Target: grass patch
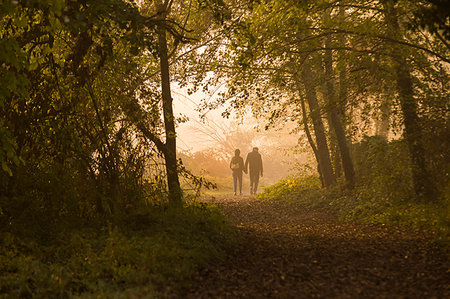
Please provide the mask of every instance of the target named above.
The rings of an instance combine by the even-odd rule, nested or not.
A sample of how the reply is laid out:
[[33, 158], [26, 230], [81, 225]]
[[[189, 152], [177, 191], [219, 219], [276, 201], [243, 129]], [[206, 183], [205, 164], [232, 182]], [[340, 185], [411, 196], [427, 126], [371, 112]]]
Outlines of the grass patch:
[[415, 230], [431, 232], [434, 236], [434, 240], [445, 247], [450, 248], [450, 205], [448, 200], [442, 200], [438, 202], [431, 202], [427, 203], [410, 201], [400, 201], [387, 197], [382, 198], [372, 197], [363, 193], [359, 189], [354, 192], [348, 193], [337, 199], [331, 201], [331, 205], [337, 209], [344, 220], [358, 220], [370, 223], [377, 223], [389, 225], [402, 226]]
[[337, 212], [344, 221], [361, 221], [369, 223], [377, 223], [389, 225], [404, 226], [416, 230], [425, 230], [432, 233], [435, 237], [435, 241], [450, 249], [450, 204], [448, 199], [443, 199], [437, 202], [423, 203], [392, 196], [379, 189], [371, 190], [369, 185], [360, 184], [352, 191], [345, 190], [339, 186], [327, 189], [321, 188], [319, 178], [310, 176], [303, 177], [296, 177], [286, 178], [275, 184], [265, 188], [256, 196], [262, 200], [282, 200], [294, 203], [301, 203], [313, 208], [321, 208], [330, 209]]
[[272, 185], [264, 188], [261, 192], [256, 195], [257, 198], [263, 200], [282, 200], [290, 202], [299, 202], [299, 201], [312, 207], [320, 207], [328, 203], [327, 199], [321, 187], [319, 178], [312, 176], [303, 176], [301, 177], [287, 177]]
[[[204, 178], [213, 183], [216, 184], [217, 188], [208, 190], [202, 190], [202, 195], [212, 196], [227, 195], [233, 194], [233, 181], [231, 173], [229, 177], [219, 177], [205, 176]], [[243, 174], [242, 189], [243, 194], [250, 194], [250, 183], [248, 174]], [[261, 177], [259, 181], [259, 189], [263, 188], [271, 183], [270, 179], [265, 177]]]
[[225, 250], [232, 244], [232, 228], [217, 208], [196, 204], [184, 208], [152, 207], [143, 213], [131, 215], [106, 225], [91, 227], [87, 226], [77, 229], [63, 230], [48, 243], [39, 238], [25, 238], [6, 231], [0, 232], [0, 296], [15, 297], [103, 297], [126, 298], [157, 297], [164, 296], [189, 283], [189, 279], [198, 269], [223, 258]]

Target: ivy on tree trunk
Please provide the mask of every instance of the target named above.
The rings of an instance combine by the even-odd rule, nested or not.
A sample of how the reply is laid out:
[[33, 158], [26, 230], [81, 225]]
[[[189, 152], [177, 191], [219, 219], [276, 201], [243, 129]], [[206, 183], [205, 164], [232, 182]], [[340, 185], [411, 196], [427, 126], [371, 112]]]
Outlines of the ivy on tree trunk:
[[[176, 147], [176, 143], [175, 120], [173, 110], [173, 100], [171, 95], [169, 65], [168, 56], [169, 56], [167, 44], [166, 30], [163, 25], [160, 25], [158, 29], [158, 46], [160, 61], [160, 69], [162, 92], [163, 116], [164, 120], [165, 134], [166, 139], [164, 156], [166, 167], [167, 180], [169, 192], [169, 199], [172, 204], [177, 204], [182, 202], [182, 193], [179, 181], [177, 165]], [[166, 19], [167, 5], [159, 5], [158, 12], [164, 20]]]

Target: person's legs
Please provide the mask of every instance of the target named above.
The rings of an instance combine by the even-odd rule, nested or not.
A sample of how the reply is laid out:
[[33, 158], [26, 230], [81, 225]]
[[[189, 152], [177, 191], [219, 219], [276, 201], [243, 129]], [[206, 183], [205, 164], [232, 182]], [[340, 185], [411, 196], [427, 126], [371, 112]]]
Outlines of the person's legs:
[[259, 176], [259, 172], [251, 172], [250, 175], [250, 179], [251, 183], [250, 184], [251, 194], [256, 194], [257, 188], [258, 188]]
[[251, 194], [255, 194], [256, 193], [257, 185], [257, 181], [260, 173], [250, 172], [250, 192]]
[[254, 175], [253, 184], [254, 189], [253, 192], [255, 195], [257, 192], [257, 191], [259, 180], [259, 172]]
[[237, 184], [237, 174], [233, 171], [232, 175], [233, 177], [233, 187], [234, 193], [236, 196]]
[[242, 193], [242, 180], [243, 176], [241, 171], [238, 177], [239, 187], [239, 191], [241, 195]]

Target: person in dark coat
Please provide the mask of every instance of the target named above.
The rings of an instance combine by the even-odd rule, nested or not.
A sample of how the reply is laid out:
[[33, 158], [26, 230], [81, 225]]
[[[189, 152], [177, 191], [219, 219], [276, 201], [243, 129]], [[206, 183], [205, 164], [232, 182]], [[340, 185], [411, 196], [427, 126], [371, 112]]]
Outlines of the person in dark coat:
[[231, 171], [232, 169], [233, 183], [234, 191], [234, 195], [236, 195], [237, 191], [237, 186], [239, 183], [239, 190], [241, 196], [242, 194], [242, 179], [243, 173], [242, 175], [243, 170], [246, 174], [247, 172], [244, 168], [244, 163], [243, 159], [240, 155], [240, 150], [236, 148], [235, 152], [235, 156], [231, 159], [230, 166]]
[[257, 147], [254, 147], [252, 152], [248, 153], [245, 163], [245, 171], [249, 170], [250, 182], [250, 194], [256, 194], [258, 186], [260, 175], [262, 178], [263, 174], [263, 168], [262, 159]]

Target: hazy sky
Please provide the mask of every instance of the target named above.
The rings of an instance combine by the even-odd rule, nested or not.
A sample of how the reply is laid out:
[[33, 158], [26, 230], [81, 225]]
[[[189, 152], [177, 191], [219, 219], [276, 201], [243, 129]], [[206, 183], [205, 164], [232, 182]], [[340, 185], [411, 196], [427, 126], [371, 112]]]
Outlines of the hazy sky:
[[182, 114], [189, 117], [189, 121], [178, 125], [177, 129], [177, 134], [178, 138], [177, 143], [178, 148], [182, 150], [188, 150], [194, 152], [207, 148], [214, 145], [214, 142], [205, 134], [200, 134], [197, 129], [208, 128], [215, 124], [219, 124], [225, 126], [230, 126], [237, 121], [233, 118], [227, 119], [222, 117], [221, 114], [225, 109], [225, 107], [214, 110], [208, 112], [204, 121], [201, 120], [200, 113], [196, 109], [203, 99], [209, 98], [211, 100], [217, 95], [217, 91], [212, 96], [199, 91], [189, 96], [186, 89], [177, 88], [174, 84], [172, 87], [172, 96], [174, 100], [174, 111], [177, 118]]

